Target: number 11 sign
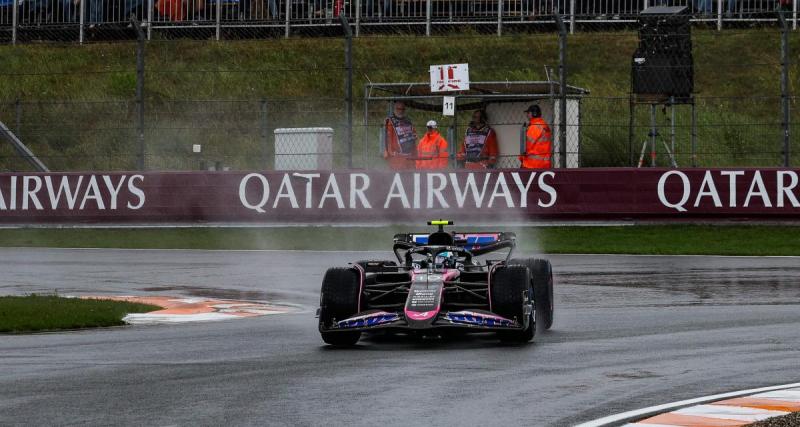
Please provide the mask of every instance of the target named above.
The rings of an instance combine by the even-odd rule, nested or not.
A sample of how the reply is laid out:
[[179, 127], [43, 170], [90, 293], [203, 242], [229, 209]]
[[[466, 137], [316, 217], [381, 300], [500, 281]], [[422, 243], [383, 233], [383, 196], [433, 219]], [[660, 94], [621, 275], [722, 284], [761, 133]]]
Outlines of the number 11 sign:
[[445, 116], [455, 116], [455, 97], [449, 96], [443, 96], [443, 110], [442, 114]]
[[450, 64], [446, 65], [430, 65], [430, 78], [431, 92], [437, 92], [458, 91], [469, 90], [469, 71], [468, 64]]

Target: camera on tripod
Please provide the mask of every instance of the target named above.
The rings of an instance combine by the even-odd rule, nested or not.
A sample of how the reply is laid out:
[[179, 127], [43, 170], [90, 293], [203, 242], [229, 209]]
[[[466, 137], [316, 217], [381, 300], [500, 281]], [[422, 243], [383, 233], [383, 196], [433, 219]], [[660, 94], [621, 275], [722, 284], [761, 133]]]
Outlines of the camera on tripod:
[[[647, 137], [642, 144], [638, 164], [638, 168], [646, 164], [645, 156], [649, 145], [650, 166], [655, 167], [657, 163], [657, 149], [660, 140], [668, 156], [671, 167], [678, 167], [675, 155], [675, 105], [687, 104], [692, 106], [692, 148], [695, 144], [695, 116], [691, 30], [689, 9], [684, 6], [669, 7], [659, 6], [647, 8], [639, 13], [639, 44], [632, 57], [631, 66], [631, 86], [629, 140], [631, 162], [633, 162], [634, 126], [636, 105], [647, 103], [650, 107], [650, 125]], [[659, 134], [657, 120], [657, 108], [662, 105], [662, 113], [670, 124], [670, 144]], [[667, 117], [667, 106], [670, 110], [671, 117]]]

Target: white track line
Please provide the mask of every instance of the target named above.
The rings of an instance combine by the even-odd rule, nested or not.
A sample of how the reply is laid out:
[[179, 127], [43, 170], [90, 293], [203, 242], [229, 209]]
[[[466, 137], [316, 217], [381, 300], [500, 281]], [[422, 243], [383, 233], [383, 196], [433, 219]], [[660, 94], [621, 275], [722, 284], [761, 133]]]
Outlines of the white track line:
[[759, 421], [764, 419], [788, 414], [788, 412], [744, 407], [728, 406], [707, 404], [705, 405], [698, 405], [676, 410], [671, 413], [675, 414], [735, 420], [752, 422]]
[[159, 324], [204, 322], [239, 319], [247, 318], [235, 315], [216, 312], [211, 313], [185, 314], [161, 314], [139, 313], [134, 313], [126, 315], [123, 319], [126, 323], [136, 325]]
[[796, 402], [800, 403], [800, 390], [784, 390], [780, 391], [775, 391], [757, 394], [751, 397], [757, 398], [761, 398], [778, 400], [790, 402]]
[[605, 417], [577, 425], [576, 427], [600, 427], [613, 425], [624, 422], [635, 420], [681, 408], [742, 396], [800, 387], [800, 383], [794, 383], [792, 384], [780, 385], [732, 392], [707, 396], [659, 405], [626, 412]]

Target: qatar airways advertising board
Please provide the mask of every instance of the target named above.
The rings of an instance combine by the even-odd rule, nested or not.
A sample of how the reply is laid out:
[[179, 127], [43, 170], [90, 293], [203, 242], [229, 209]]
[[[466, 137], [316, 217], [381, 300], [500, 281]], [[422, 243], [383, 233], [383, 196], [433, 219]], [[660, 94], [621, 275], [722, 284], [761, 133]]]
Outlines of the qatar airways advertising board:
[[573, 169], [532, 171], [514, 170], [418, 172], [357, 171], [175, 172], [0, 174], [0, 224], [66, 223], [160, 223], [183, 222], [259, 223], [375, 223], [398, 222], [416, 223], [434, 217], [481, 223], [533, 221], [537, 219], [708, 219], [757, 218], [794, 219], [800, 214], [800, 169]]

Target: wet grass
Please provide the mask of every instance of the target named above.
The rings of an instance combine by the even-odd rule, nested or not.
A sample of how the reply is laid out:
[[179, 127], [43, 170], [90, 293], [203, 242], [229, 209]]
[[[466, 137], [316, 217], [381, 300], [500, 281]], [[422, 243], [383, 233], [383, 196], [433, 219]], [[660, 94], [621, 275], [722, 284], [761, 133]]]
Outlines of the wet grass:
[[[338, 145], [343, 121], [344, 67], [343, 42], [340, 38], [279, 39], [217, 42], [184, 40], [152, 41], [146, 46], [145, 113], [147, 150], [151, 169], [197, 169], [190, 150], [193, 143], [203, 144], [203, 156], [239, 170], [263, 167], [264, 141], [275, 127], [334, 126]], [[131, 43], [93, 43], [85, 46], [45, 44], [0, 45], [0, 116], [53, 170], [128, 170], [136, 168], [135, 45]], [[693, 34], [697, 104], [699, 162], [701, 166], [778, 165], [780, 155], [780, 32], [775, 28], [716, 31], [695, 27]], [[555, 33], [518, 34], [496, 37], [466, 33], [440, 37], [364, 37], [354, 40], [354, 87], [358, 95], [366, 82], [425, 82], [429, 64], [469, 62], [472, 81], [505, 81], [546, 80], [545, 67], [558, 65], [558, 42]], [[579, 32], [569, 37], [567, 56], [570, 84], [590, 89], [592, 95], [583, 102], [581, 140], [583, 166], [623, 166], [629, 164], [630, 150], [637, 154], [649, 119], [646, 107], [636, 113], [636, 123], [646, 127], [635, 136], [635, 149], [628, 148], [630, 61], [637, 44], [636, 31]], [[690, 108], [677, 107], [677, 150], [680, 166], [689, 165]], [[356, 153], [375, 151], [377, 128], [363, 128], [356, 122]], [[0, 169], [18, 170], [26, 168], [9, 147], [0, 145]], [[800, 34], [790, 35], [792, 77], [798, 74]], [[372, 103], [371, 127], [379, 123], [386, 110], [383, 103]], [[410, 115], [417, 122], [428, 120], [430, 113], [418, 111]], [[363, 101], [355, 96], [356, 116], [361, 117]], [[789, 81], [790, 93], [797, 93], [796, 76]], [[799, 118], [795, 99], [791, 109], [795, 123]], [[658, 118], [666, 126], [665, 115]]]
[[124, 324], [121, 318], [130, 313], [142, 313], [161, 309], [158, 306], [118, 301], [95, 299], [66, 298], [54, 295], [40, 295], [34, 294], [26, 296], [8, 296], [0, 297], [0, 333], [16, 333], [115, 326]]
[[[84, 229], [0, 229], [0, 247], [41, 247], [158, 249], [329, 250], [390, 250], [392, 234], [413, 231], [425, 231], [426, 227], [391, 226], [387, 227], [290, 227], [268, 228]], [[526, 252], [565, 253], [661, 254], [666, 255], [694, 254], [713, 255], [800, 255], [800, 227], [771, 225], [639, 225], [635, 226], [588, 227], [497, 227], [516, 232], [519, 249]]]
[[[146, 93], [148, 100], [199, 99], [240, 99], [343, 97], [344, 42], [338, 38], [279, 38], [266, 40], [225, 41], [189, 40], [151, 41], [146, 46]], [[469, 62], [472, 81], [547, 80], [543, 65], [556, 66], [558, 61], [558, 39], [555, 33], [514, 34], [498, 37], [464, 33], [444, 37], [386, 36], [361, 37], [354, 40], [354, 87], [359, 88], [368, 82], [428, 81], [428, 64]], [[94, 43], [83, 46], [50, 44], [0, 45], [0, 69], [8, 78], [0, 80], [0, 100], [70, 100], [133, 99], [135, 92], [135, 43]], [[780, 95], [780, 32], [775, 28], [717, 31], [695, 28], [693, 34], [696, 88], [699, 95], [720, 97]], [[594, 96], [627, 97], [630, 83], [630, 59], [638, 43], [636, 31], [577, 32], [568, 39], [569, 84], [587, 87]], [[790, 44], [797, 46], [800, 35], [790, 34]]]

